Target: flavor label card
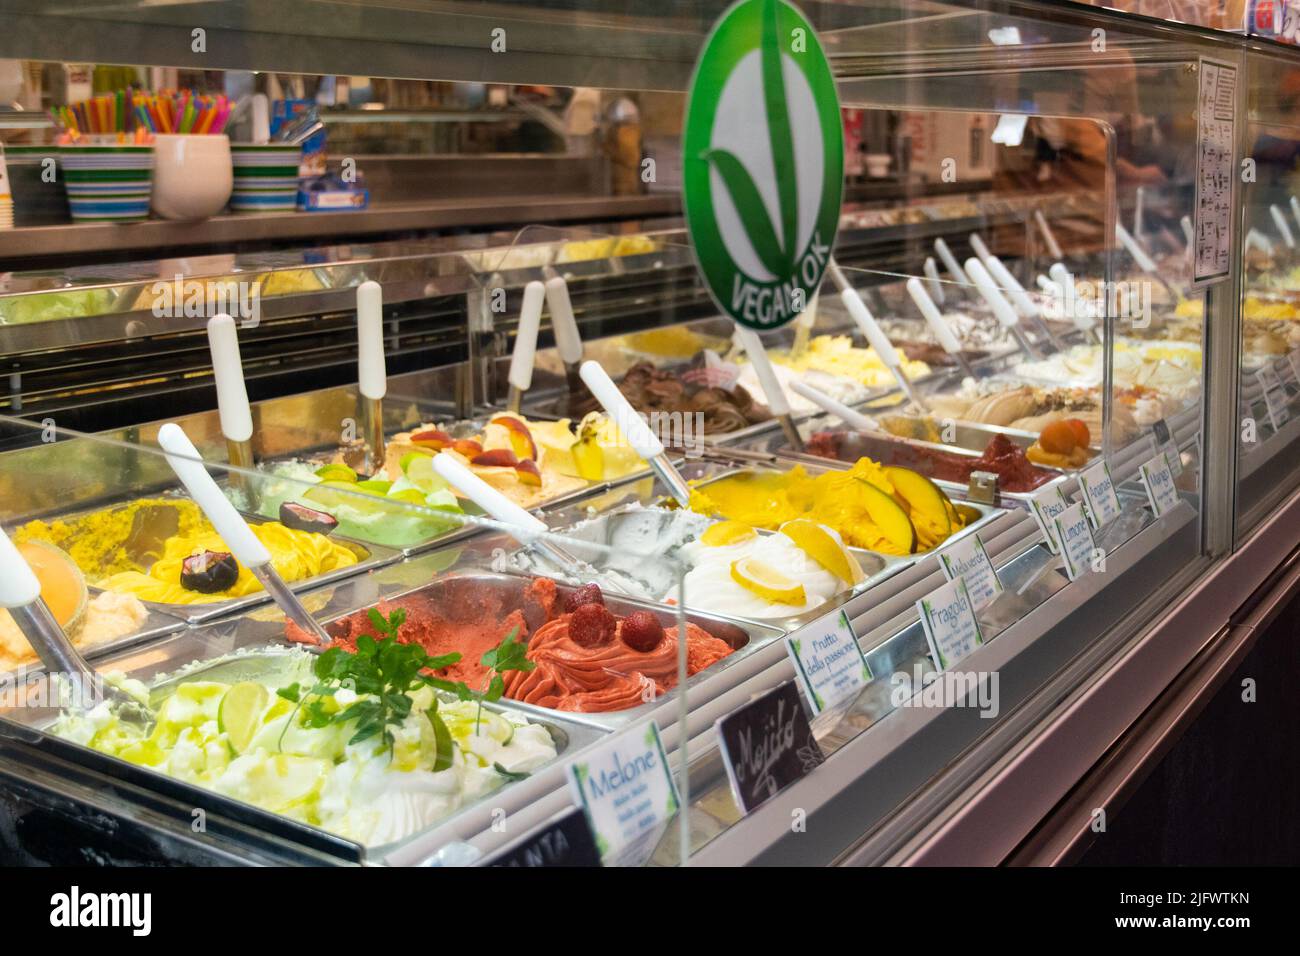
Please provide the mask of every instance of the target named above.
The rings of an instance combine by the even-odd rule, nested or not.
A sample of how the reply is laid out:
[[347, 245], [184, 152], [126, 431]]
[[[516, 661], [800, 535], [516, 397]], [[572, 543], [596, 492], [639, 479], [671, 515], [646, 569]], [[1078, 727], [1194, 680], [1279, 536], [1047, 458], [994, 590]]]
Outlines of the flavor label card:
[[1093, 530], [1099, 530], [1120, 515], [1120, 505], [1111, 474], [1104, 458], [1080, 474], [1079, 481], [1087, 514]]
[[747, 813], [823, 763], [825, 758], [815, 739], [795, 683], [787, 682], [716, 721], [721, 751], [733, 793], [742, 812]]
[[575, 807], [561, 817], [492, 859], [487, 865], [493, 867], [526, 868], [601, 866], [600, 855], [583, 811]]
[[1091, 526], [1081, 501], [1068, 508], [1053, 519], [1058, 537], [1062, 547], [1062, 557], [1069, 580], [1073, 582], [1089, 571], [1096, 547], [1092, 534]]
[[1140, 476], [1153, 512], [1158, 519], [1178, 503], [1178, 496], [1173, 477], [1166, 454], [1158, 454], [1148, 462], [1140, 466]]
[[995, 599], [1004, 589], [977, 532], [965, 536], [941, 549], [938, 553], [939, 564], [947, 580], [964, 579], [976, 611], [982, 609]]
[[964, 579], [958, 577], [920, 600], [916, 604], [936, 668], [939, 672], [948, 669], [984, 642], [970, 594]]
[[1289, 420], [1288, 402], [1285, 388], [1276, 372], [1271, 365], [1265, 365], [1255, 373], [1262, 390], [1267, 412], [1274, 431], [1276, 431]]
[[1300, 385], [1300, 348], [1291, 351], [1288, 355], [1288, 360], [1292, 377]]
[[1059, 545], [1055, 536], [1055, 530], [1052, 519], [1067, 508], [1068, 503], [1058, 485], [1042, 490], [1030, 500], [1030, 510], [1052, 554], [1059, 554]]
[[1155, 422], [1152, 427], [1152, 433], [1154, 445], [1153, 454], [1165, 453], [1169, 460], [1169, 466], [1175, 478], [1181, 475], [1182, 471], [1181, 454], [1177, 444], [1173, 439], [1171, 431], [1165, 420], [1161, 419]]
[[787, 649], [814, 716], [853, 699], [872, 680], [872, 674], [859, 644], [847, 613], [841, 609], [839, 614], [816, 622], [798, 630], [787, 639]]
[[642, 865], [649, 859], [668, 823], [680, 808], [679, 798], [661, 741], [657, 723], [653, 720], [614, 735], [591, 749], [584, 758], [569, 764], [565, 772], [579, 805], [584, 811], [597, 847], [606, 865]]

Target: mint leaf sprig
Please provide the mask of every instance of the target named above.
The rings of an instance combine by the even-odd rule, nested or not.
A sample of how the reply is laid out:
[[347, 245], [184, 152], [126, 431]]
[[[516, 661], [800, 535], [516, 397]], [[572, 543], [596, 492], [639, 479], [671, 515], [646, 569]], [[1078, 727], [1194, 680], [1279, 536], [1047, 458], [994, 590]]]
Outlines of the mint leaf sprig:
[[[400, 726], [410, 714], [413, 704], [411, 692], [425, 685], [455, 693], [458, 685], [422, 672], [442, 669], [462, 660], [459, 652], [434, 657], [427, 654], [419, 644], [399, 642], [398, 634], [407, 617], [404, 609], [396, 608], [386, 617], [373, 607], [366, 614], [380, 638], [367, 634], [359, 635], [355, 653], [336, 646], [321, 653], [313, 663], [314, 684], [305, 690], [298, 682], [276, 691], [277, 695], [297, 704], [285, 727], [285, 732], [301, 709], [303, 726], [318, 729], [355, 720], [356, 726], [348, 744], [355, 744], [380, 735], [383, 748], [392, 753], [395, 740], [391, 727]], [[453, 755], [452, 736], [438, 713], [438, 700], [436, 696], [426, 714], [432, 725], [436, 741], [435, 772], [450, 768]], [[328, 704], [342, 688], [352, 690], [360, 698], [339, 709]]]
[[495, 702], [503, 696], [505, 688], [503, 674], [510, 671], [529, 672], [537, 665], [526, 657], [526, 645], [518, 640], [519, 626], [514, 626], [497, 646], [484, 653], [479, 662], [489, 669], [488, 680], [483, 690], [474, 690], [463, 682], [458, 682], [453, 689], [460, 701], [477, 701], [475, 733], [479, 734], [483, 704]]

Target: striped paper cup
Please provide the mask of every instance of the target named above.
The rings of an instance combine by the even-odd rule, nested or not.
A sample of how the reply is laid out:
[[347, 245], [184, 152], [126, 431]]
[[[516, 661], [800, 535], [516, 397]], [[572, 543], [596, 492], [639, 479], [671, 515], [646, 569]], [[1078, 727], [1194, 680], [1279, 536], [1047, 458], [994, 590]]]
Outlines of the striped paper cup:
[[278, 144], [261, 145], [245, 144], [232, 144], [233, 188], [230, 204], [233, 211], [293, 211], [296, 205], [301, 147]]
[[71, 145], [60, 147], [59, 154], [72, 218], [77, 221], [134, 221], [146, 219], [149, 213], [154, 157], [152, 146], [120, 145]]

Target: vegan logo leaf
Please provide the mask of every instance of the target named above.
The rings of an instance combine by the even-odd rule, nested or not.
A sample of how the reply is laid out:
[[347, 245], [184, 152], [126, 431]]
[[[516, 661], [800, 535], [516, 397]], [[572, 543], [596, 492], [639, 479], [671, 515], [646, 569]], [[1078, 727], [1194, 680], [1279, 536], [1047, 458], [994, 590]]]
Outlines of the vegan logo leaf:
[[767, 208], [751, 175], [737, 156], [726, 149], [708, 149], [701, 157], [716, 168], [741, 219], [751, 243], [763, 266], [774, 275], [783, 276], [790, 272], [797, 257], [798, 200], [795, 172], [793, 140], [790, 127], [778, 33], [778, 6], [775, 0], [764, 0], [760, 46], [763, 95], [771, 153], [776, 180], [780, 221], [780, 236], [769, 218]]

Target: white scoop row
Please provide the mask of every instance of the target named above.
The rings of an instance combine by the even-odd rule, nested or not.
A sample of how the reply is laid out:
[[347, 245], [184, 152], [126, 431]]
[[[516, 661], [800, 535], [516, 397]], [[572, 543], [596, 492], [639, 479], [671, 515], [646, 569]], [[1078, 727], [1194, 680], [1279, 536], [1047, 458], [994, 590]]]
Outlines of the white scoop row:
[[531, 387], [543, 303], [549, 307], [558, 355], [567, 366], [582, 361], [583, 345], [577, 326], [566, 281], [562, 276], [553, 276], [545, 282], [534, 280], [525, 285], [515, 343], [507, 378], [509, 384], [524, 393]]

